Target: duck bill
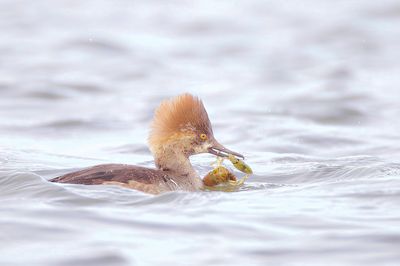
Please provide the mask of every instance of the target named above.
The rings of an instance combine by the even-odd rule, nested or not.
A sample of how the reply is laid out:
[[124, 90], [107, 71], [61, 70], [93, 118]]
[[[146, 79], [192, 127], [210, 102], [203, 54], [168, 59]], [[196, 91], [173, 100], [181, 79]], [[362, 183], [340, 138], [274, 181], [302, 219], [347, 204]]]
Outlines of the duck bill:
[[228, 157], [230, 154], [240, 158], [244, 160], [244, 156], [241, 154], [233, 151], [226, 148], [215, 140], [212, 141], [212, 145], [209, 149], [208, 147], [208, 153], [212, 154], [219, 157]]

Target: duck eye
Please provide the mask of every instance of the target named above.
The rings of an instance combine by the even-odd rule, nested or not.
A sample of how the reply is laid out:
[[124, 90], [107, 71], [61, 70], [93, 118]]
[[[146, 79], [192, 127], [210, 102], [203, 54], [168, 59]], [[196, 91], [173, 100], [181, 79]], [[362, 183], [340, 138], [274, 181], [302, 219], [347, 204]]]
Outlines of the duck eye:
[[200, 139], [202, 140], [206, 140], [207, 139], [207, 135], [203, 133], [204, 134], [200, 134]]

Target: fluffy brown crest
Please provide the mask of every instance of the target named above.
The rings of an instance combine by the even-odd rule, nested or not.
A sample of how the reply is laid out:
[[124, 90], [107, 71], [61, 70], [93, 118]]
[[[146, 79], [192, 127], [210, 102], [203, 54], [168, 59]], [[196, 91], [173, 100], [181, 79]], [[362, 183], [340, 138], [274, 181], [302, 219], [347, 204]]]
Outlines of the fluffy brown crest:
[[174, 135], [175, 134], [192, 132], [196, 134], [201, 133], [208, 134], [206, 135], [212, 134], [212, 130], [208, 115], [201, 100], [199, 98], [187, 93], [186, 93], [167, 100], [163, 101], [156, 110], [152, 123], [149, 138], [150, 145], [156, 145]]

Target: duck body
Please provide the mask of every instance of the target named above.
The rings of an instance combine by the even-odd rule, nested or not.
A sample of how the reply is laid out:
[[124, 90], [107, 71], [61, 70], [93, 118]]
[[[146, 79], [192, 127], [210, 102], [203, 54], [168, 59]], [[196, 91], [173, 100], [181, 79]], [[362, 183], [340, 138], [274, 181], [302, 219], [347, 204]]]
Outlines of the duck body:
[[201, 189], [202, 183], [200, 179], [195, 177], [190, 178], [186, 175], [181, 176], [180, 175], [168, 170], [153, 169], [134, 165], [122, 164], [102, 164], [63, 175], [50, 180], [51, 182], [90, 185], [117, 185], [141, 191], [152, 194], [158, 194], [170, 191], [178, 190], [195, 191]]
[[153, 154], [156, 170], [139, 166], [122, 164], [107, 164], [99, 165], [63, 175], [49, 181], [53, 182], [92, 185], [117, 185], [153, 194], [176, 190], [195, 191], [203, 187], [202, 181], [190, 162], [189, 157], [196, 154], [205, 153], [226, 157], [230, 154], [243, 158], [243, 155], [227, 149], [217, 141], [214, 137], [210, 121], [207, 113], [201, 100], [189, 94], [184, 94], [162, 102], [155, 112], [148, 140], [150, 150]]

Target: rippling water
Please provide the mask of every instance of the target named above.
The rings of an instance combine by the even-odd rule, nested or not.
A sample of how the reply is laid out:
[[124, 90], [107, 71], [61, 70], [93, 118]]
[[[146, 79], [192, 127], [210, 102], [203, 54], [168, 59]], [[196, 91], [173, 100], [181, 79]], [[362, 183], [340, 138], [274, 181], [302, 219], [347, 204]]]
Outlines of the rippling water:
[[[400, 5], [398, 1], [261, 1], [93, 1], [42, 1], [1, 0], [0, 5], [0, 189], [0, 265], [339, 265], [398, 265], [400, 258], [400, 122]], [[241, 190], [235, 193], [207, 192], [190, 193], [176, 192], [153, 196], [113, 186], [60, 185], [47, 182], [49, 178], [83, 167], [109, 162], [154, 166], [146, 144], [149, 123], [154, 109], [161, 100], [187, 91], [199, 95], [204, 101], [213, 124], [216, 137], [229, 148], [244, 153], [255, 174]], [[213, 156], [200, 155], [191, 158], [201, 175], [209, 171]]]

